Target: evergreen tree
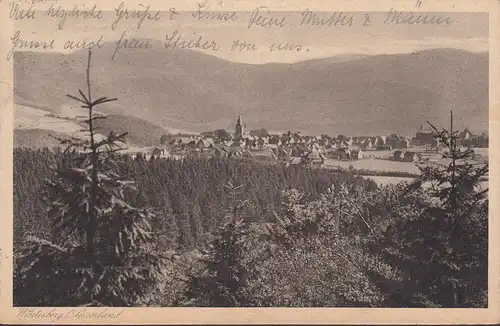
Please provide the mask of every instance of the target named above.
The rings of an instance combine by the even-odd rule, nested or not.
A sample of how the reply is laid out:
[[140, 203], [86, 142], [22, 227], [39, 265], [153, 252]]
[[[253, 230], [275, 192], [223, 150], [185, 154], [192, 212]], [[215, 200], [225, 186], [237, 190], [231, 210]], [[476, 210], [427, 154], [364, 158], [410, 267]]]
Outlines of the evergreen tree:
[[201, 210], [199, 205], [197, 202], [193, 202], [190, 207], [189, 212], [189, 218], [192, 236], [195, 242], [198, 247], [202, 244], [204, 234], [202, 218], [201, 217]]
[[93, 99], [90, 80], [91, 54], [89, 50], [87, 72], [87, 92], [79, 91], [79, 96], [67, 95], [89, 111], [85, 121], [87, 137], [60, 140], [68, 146], [54, 170], [55, 177], [48, 182], [49, 199], [49, 215], [52, 220], [52, 240], [30, 237], [26, 238], [24, 252], [17, 260], [19, 271], [16, 278], [15, 302], [20, 305], [47, 306], [74, 306], [78, 305], [125, 306], [141, 305], [148, 300], [148, 296], [165, 275], [168, 260], [153, 251], [156, 240], [150, 224], [153, 214], [147, 209], [134, 207], [125, 201], [124, 192], [134, 186], [134, 182], [116, 174], [116, 153], [126, 134], [111, 133], [99, 140], [94, 122], [105, 117], [96, 114], [95, 109], [98, 105], [117, 100], [104, 97]]
[[[488, 213], [487, 189], [481, 189], [479, 183], [488, 172], [488, 165], [470, 162], [472, 150], [468, 149], [460, 149], [458, 145], [459, 137], [458, 131], [453, 130], [453, 116], [450, 129], [440, 131], [429, 123], [435, 131], [440, 143], [444, 145], [445, 150], [441, 153], [444, 163], [431, 164], [421, 167], [421, 175], [415, 183], [409, 187], [410, 191], [422, 193], [420, 201], [426, 205], [418, 210], [416, 199], [388, 234], [392, 242], [392, 249], [387, 253], [391, 263], [400, 268], [403, 276], [403, 289], [394, 300], [409, 306], [452, 307], [484, 306], [487, 299], [488, 233]], [[421, 190], [422, 184], [426, 190]]]
[[247, 291], [248, 281], [252, 274], [253, 265], [250, 258], [251, 236], [253, 232], [250, 224], [241, 218], [240, 212], [246, 201], [239, 200], [239, 192], [241, 185], [233, 185], [229, 180], [226, 187], [231, 204], [226, 223], [217, 231], [205, 260], [207, 270], [200, 276], [192, 276], [189, 283], [187, 297], [194, 301], [194, 305], [199, 306], [238, 307], [252, 305], [251, 296]]
[[170, 201], [165, 193], [163, 197], [162, 208], [162, 218], [160, 222], [161, 224], [160, 231], [161, 229], [161, 236], [165, 241], [165, 247], [172, 249], [176, 247], [177, 243], [178, 232], [179, 232], [171, 206]]

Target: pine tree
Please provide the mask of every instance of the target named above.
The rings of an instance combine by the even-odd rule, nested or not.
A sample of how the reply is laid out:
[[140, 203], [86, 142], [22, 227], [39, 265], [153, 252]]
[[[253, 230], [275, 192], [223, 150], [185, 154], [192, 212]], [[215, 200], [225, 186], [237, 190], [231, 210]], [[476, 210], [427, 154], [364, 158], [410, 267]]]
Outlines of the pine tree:
[[160, 236], [163, 245], [165, 249], [170, 250], [174, 249], [177, 244], [178, 231], [179, 232], [171, 206], [170, 201], [166, 193], [164, 193], [163, 196], [161, 211], [160, 218], [157, 219], [157, 232]]
[[204, 241], [204, 233], [202, 220], [201, 215], [201, 210], [199, 204], [195, 201], [191, 203], [189, 210], [189, 218], [191, 230], [192, 237], [198, 247], [202, 244], [203, 239]]
[[458, 132], [453, 129], [453, 116], [450, 129], [440, 131], [430, 123], [440, 143], [444, 145], [445, 150], [441, 152], [443, 160], [439, 163], [429, 164], [421, 167], [421, 175], [408, 189], [413, 192], [422, 192], [421, 202], [425, 204], [423, 209], [415, 212], [415, 203], [390, 233], [396, 253], [389, 254], [391, 261], [403, 271], [406, 298], [398, 297], [409, 306], [450, 307], [484, 306], [487, 288], [488, 239], [487, 189], [481, 189], [479, 183], [488, 174], [488, 164], [471, 163], [472, 149], [460, 149]]
[[61, 140], [67, 147], [58, 166], [54, 167], [55, 178], [48, 182], [49, 199], [49, 215], [53, 222], [52, 229], [53, 238], [49, 240], [32, 237], [26, 238], [24, 252], [17, 260], [20, 271], [16, 280], [17, 303], [21, 305], [52, 306], [74, 306], [78, 305], [107, 306], [131, 306], [144, 304], [153, 289], [164, 278], [168, 260], [153, 251], [156, 241], [150, 225], [153, 213], [146, 208], [135, 208], [125, 201], [123, 192], [134, 187], [133, 181], [117, 174], [115, 152], [120, 150], [126, 134], [111, 133], [99, 140], [94, 122], [106, 117], [96, 114], [95, 108], [102, 104], [117, 100], [104, 97], [93, 99], [90, 80], [91, 54], [89, 50], [87, 72], [87, 92], [79, 91], [79, 96], [67, 95], [89, 111], [84, 121], [86, 137]]
[[250, 224], [243, 219], [240, 213], [246, 202], [240, 199], [239, 191], [243, 185], [234, 185], [230, 180], [225, 187], [230, 201], [229, 213], [226, 218], [226, 222], [216, 233], [205, 260], [206, 266], [205, 274], [201, 276], [193, 276], [190, 281], [187, 297], [193, 300], [195, 305], [202, 306], [237, 307], [253, 305], [246, 288], [249, 279], [254, 274], [252, 269], [254, 265], [250, 263], [251, 238], [252, 230]]

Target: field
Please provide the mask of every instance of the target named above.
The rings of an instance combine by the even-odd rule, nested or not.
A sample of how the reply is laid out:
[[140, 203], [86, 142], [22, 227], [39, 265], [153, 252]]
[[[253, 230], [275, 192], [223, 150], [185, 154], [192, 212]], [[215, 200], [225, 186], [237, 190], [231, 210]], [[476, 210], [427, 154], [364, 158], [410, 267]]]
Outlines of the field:
[[54, 131], [61, 133], [66, 133], [70, 134], [78, 132], [82, 127], [76, 121], [63, 119], [54, 116], [50, 116], [49, 112], [17, 104], [14, 105], [14, 129], [40, 129]]
[[419, 174], [419, 170], [416, 165], [412, 162], [400, 162], [380, 159], [372, 158], [365, 158], [360, 160], [346, 161], [330, 159], [325, 160], [325, 167], [330, 167], [334, 168], [339, 167], [345, 169], [349, 169], [350, 166], [357, 170], [368, 170], [372, 171], [393, 172], [403, 172], [415, 174]]
[[[379, 185], [384, 186], [382, 185], [396, 184], [401, 182], [405, 182], [410, 183], [415, 179], [413, 178], [398, 177], [378, 176], [363, 176], [363, 178], [372, 180]], [[487, 181], [481, 181], [480, 184], [481, 189], [485, 189], [489, 187], [489, 182]], [[431, 185], [429, 184], [424, 184], [423, 187], [428, 187]]]
[[[325, 160], [325, 167], [348, 169], [352, 166], [356, 170], [366, 170], [380, 172], [401, 172], [415, 174], [419, 174], [420, 171], [414, 162], [407, 162], [393, 161], [392, 159], [394, 151], [368, 151], [370, 150], [364, 152], [364, 158], [359, 160], [346, 161], [342, 160], [337, 160], [329, 158]], [[414, 147], [407, 150], [411, 151], [421, 153], [423, 164], [426, 161], [444, 164], [448, 164], [438, 153], [429, 151], [424, 147]], [[488, 160], [488, 148], [474, 148], [474, 152], [479, 155], [476, 161], [482, 163]]]

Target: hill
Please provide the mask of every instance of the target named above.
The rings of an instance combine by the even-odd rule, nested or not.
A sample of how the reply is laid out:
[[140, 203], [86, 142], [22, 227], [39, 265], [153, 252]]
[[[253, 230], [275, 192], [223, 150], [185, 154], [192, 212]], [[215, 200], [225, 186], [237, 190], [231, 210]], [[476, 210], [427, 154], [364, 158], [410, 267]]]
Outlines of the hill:
[[[14, 104], [14, 128], [17, 132], [18, 140], [14, 142], [15, 146], [34, 147], [43, 147], [44, 141], [48, 147], [57, 146], [58, 142], [53, 137], [49, 137], [51, 134], [60, 136], [65, 135], [71, 135], [81, 137], [85, 135], [81, 131], [83, 124], [75, 118], [84, 114], [85, 112], [76, 111], [75, 113], [72, 109], [64, 109], [64, 115], [35, 108], [25, 105]], [[107, 134], [112, 130], [118, 133], [127, 132], [126, 140], [128, 144], [138, 146], [149, 146], [158, 144], [161, 136], [169, 133], [167, 130], [154, 124], [136, 117], [124, 115], [109, 115], [104, 119], [96, 120], [95, 125], [99, 134]], [[37, 135], [41, 138], [36, 139]]]
[[95, 124], [100, 134], [107, 134], [111, 131], [118, 133], [122, 133], [126, 132], [128, 133], [126, 137], [127, 144], [131, 144], [139, 146], [149, 146], [158, 144], [161, 136], [170, 133], [163, 128], [151, 123], [136, 117], [119, 115], [108, 115], [106, 119], [96, 120]]
[[[106, 46], [94, 54], [92, 74], [97, 95], [115, 97], [119, 100], [103, 107], [102, 111], [108, 114], [133, 116], [164, 127], [197, 131], [221, 128], [232, 128], [237, 115], [242, 113], [248, 128], [264, 127], [270, 130], [299, 130], [309, 133], [384, 135], [390, 132], [411, 134], [429, 119], [444, 126], [452, 109], [457, 118], [456, 127], [468, 127], [473, 130], [488, 130], [488, 53], [477, 54], [455, 49], [439, 49], [422, 51], [417, 54], [380, 55], [365, 57], [353, 54], [350, 58], [309, 60], [292, 64], [275, 64], [253, 65], [226, 61], [213, 56], [190, 50], [166, 50], [159, 47], [153, 49], [121, 52], [111, 61], [112, 48]], [[45, 107], [58, 108], [62, 105], [73, 104], [65, 95], [85, 86], [84, 78], [86, 54], [83, 50], [68, 54], [17, 52], [14, 57], [14, 89], [16, 95]]]
[[40, 148], [49, 147], [47, 148], [58, 147], [61, 145], [60, 144], [56, 137], [60, 138], [64, 138], [67, 136], [65, 134], [52, 131], [44, 129], [15, 129], [13, 137], [13, 147], [26, 147], [35, 149]]
[[72, 134], [78, 132], [82, 127], [77, 121], [70, 118], [67, 118], [53, 112], [48, 111], [25, 105], [14, 103], [14, 129], [36, 129], [54, 131], [67, 134]]

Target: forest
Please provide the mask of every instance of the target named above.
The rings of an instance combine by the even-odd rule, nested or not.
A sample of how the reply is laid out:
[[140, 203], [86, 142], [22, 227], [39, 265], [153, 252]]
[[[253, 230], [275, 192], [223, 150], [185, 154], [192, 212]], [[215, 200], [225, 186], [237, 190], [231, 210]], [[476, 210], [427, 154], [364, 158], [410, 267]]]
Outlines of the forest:
[[[242, 185], [241, 194], [248, 202], [245, 211], [246, 219], [254, 221], [269, 221], [280, 207], [284, 189], [299, 189], [311, 200], [316, 199], [332, 185], [344, 183], [354, 186], [359, 185], [367, 189], [376, 189], [376, 184], [353, 174], [322, 169], [304, 169], [300, 167], [291, 167], [287, 168], [283, 165], [265, 164], [249, 160], [211, 159], [188, 158], [182, 161], [166, 158], [152, 158], [147, 160], [140, 156], [133, 159], [130, 155], [115, 155], [117, 172], [121, 175], [132, 176], [138, 188], [125, 194], [126, 200], [133, 206], [154, 208], [159, 223], [156, 227], [165, 227], [171, 247], [186, 249], [195, 248], [209, 238], [208, 234], [224, 221], [230, 203], [224, 185], [229, 181]], [[62, 159], [63, 155], [61, 150], [14, 148], [14, 209], [16, 213], [14, 238], [17, 243], [28, 231], [38, 236], [50, 233], [50, 220], [46, 213], [47, 207], [45, 182], [54, 177], [52, 166]]]
[[[137, 187], [124, 193], [124, 198], [131, 206], [152, 208], [151, 227], [158, 251], [172, 256], [163, 268], [168, 272], [160, 288], [146, 295], [148, 305], [173, 306], [268, 306], [445, 307], [456, 306], [448, 283], [455, 282], [459, 295], [457, 307], [484, 307], [487, 303], [487, 199], [473, 201], [461, 215], [455, 233], [456, 239], [448, 238], [446, 232], [446, 210], [436, 204], [432, 194], [405, 184], [381, 187], [350, 172], [257, 163], [249, 160], [215, 159], [187, 159], [183, 161], [155, 157], [148, 159], [115, 154], [113, 158], [117, 174], [132, 177]], [[48, 211], [50, 194], [46, 181], [55, 178], [54, 166], [66, 156], [62, 151], [15, 148], [14, 154], [14, 247], [17, 252], [27, 237], [52, 238], [53, 221]], [[22, 279], [14, 294], [18, 305], [67, 305], [68, 295], [47, 298], [46, 288], [38, 293], [43, 299], [33, 295], [32, 279]], [[240, 219], [231, 230], [230, 223], [235, 213]], [[139, 303], [113, 301], [112, 305], [135, 305]], [[234, 195], [227, 183], [240, 186]], [[245, 203], [234, 213], [235, 203]], [[230, 246], [229, 236], [237, 237]], [[232, 262], [226, 262], [228, 251]], [[51, 271], [57, 273], [56, 266]]]

